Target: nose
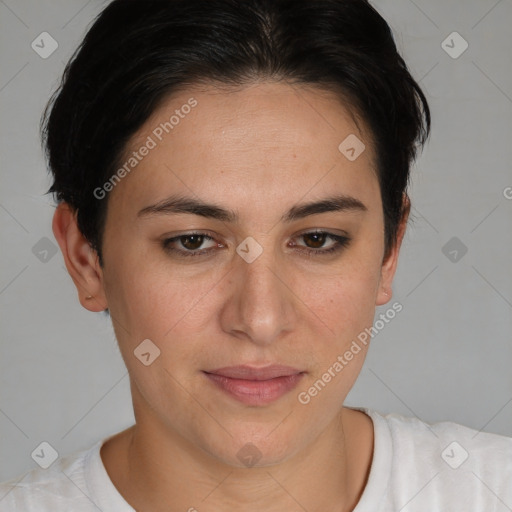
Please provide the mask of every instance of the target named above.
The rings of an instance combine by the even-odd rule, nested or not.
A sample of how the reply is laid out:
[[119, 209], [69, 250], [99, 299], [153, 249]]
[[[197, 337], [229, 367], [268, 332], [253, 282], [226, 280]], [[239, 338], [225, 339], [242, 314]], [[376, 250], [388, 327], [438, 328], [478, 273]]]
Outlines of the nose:
[[235, 267], [230, 274], [230, 284], [228, 296], [221, 313], [221, 321], [223, 330], [240, 338], [249, 339], [252, 343], [260, 345], [268, 345], [294, 329], [297, 321], [297, 308], [299, 300], [288, 283], [290, 279], [272, 256], [271, 251], [266, 249], [255, 261], [248, 263], [241, 258], [234, 263]]

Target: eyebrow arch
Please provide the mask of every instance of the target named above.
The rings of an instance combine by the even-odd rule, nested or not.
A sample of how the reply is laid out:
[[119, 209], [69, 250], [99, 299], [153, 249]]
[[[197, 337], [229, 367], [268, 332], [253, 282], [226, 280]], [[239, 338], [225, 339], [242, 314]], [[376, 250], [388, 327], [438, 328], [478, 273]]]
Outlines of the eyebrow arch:
[[[238, 214], [232, 210], [226, 209], [217, 205], [200, 201], [190, 197], [178, 196], [172, 196], [153, 205], [148, 206], [140, 210], [137, 215], [139, 217], [145, 217], [162, 214], [166, 215], [183, 213], [195, 215], [231, 223], [237, 222], [239, 218]], [[295, 205], [291, 208], [281, 217], [281, 221], [287, 223], [304, 218], [308, 216], [329, 212], [340, 211], [367, 211], [367, 207], [359, 200], [351, 196], [343, 195], [336, 195], [317, 201]]]

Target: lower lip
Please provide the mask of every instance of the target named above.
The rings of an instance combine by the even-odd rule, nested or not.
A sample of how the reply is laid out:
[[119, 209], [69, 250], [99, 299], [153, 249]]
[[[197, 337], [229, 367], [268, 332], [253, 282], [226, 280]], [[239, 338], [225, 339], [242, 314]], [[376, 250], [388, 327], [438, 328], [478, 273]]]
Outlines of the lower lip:
[[206, 376], [218, 386], [222, 390], [239, 401], [247, 405], [266, 405], [278, 399], [295, 388], [303, 376], [303, 373], [296, 374], [288, 376], [277, 377], [272, 379], [260, 381], [229, 378], [219, 375], [204, 372]]

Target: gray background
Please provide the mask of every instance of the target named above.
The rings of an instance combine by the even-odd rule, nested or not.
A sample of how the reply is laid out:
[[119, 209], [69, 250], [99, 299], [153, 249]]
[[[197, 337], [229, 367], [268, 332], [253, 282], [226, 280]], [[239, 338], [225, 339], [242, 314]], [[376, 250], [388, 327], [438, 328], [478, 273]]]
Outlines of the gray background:
[[[512, 70], [510, 24], [512, 17], [512, 1], [380, 0], [373, 2], [395, 31], [397, 43], [413, 74], [423, 87], [432, 108], [434, 133], [413, 170], [412, 200], [414, 217], [404, 242], [392, 299], [403, 303], [403, 311], [374, 338], [367, 362], [347, 403], [417, 417], [430, 422], [449, 420], [477, 429], [512, 436], [512, 198], [512, 171]], [[37, 466], [29, 454], [43, 441], [49, 442], [61, 455], [90, 446], [94, 442], [133, 423], [127, 375], [108, 318], [82, 310], [60, 254], [42, 253], [40, 240], [46, 236], [56, 246], [50, 226], [54, 207], [50, 196], [43, 195], [50, 184], [38, 140], [38, 125], [42, 109], [57, 84], [64, 64], [105, 2], [80, 0], [0, 0], [1, 75], [0, 84], [2, 179], [0, 198], [2, 257], [0, 280], [1, 324], [0, 481]], [[47, 60], [40, 57], [30, 45], [44, 30], [57, 40], [59, 47]], [[455, 60], [440, 45], [455, 30], [470, 44], [467, 50]], [[453, 236], [459, 238], [447, 250], [442, 249]], [[458, 51], [460, 42], [447, 43]], [[461, 258], [463, 243], [468, 252]]]

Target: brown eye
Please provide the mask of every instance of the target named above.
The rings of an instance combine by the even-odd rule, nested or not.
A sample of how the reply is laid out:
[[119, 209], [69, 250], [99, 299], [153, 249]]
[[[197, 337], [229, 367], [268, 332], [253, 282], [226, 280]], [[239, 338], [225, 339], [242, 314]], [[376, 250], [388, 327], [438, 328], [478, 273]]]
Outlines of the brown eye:
[[347, 236], [337, 235], [329, 232], [319, 231], [314, 231], [299, 235], [297, 238], [302, 239], [303, 243], [293, 243], [292, 245], [296, 247], [308, 256], [320, 256], [339, 252], [349, 245], [351, 239]]
[[[214, 250], [216, 246], [222, 248], [222, 244], [217, 244], [212, 237], [204, 233], [189, 233], [187, 234], [181, 235], [166, 239], [162, 241], [162, 246], [165, 251], [180, 257], [183, 256], [198, 256], [205, 255]], [[208, 241], [211, 244], [207, 245]]]
[[309, 234], [302, 235], [304, 240], [308, 243], [305, 244], [309, 247], [317, 249], [321, 248], [324, 244], [327, 237], [327, 233], [307, 233]]
[[199, 249], [203, 243], [205, 237], [202, 235], [186, 235], [179, 238], [180, 242], [184, 248], [191, 251]]

